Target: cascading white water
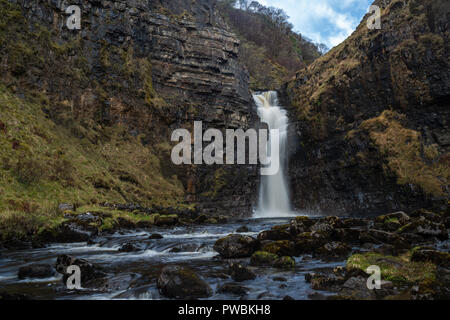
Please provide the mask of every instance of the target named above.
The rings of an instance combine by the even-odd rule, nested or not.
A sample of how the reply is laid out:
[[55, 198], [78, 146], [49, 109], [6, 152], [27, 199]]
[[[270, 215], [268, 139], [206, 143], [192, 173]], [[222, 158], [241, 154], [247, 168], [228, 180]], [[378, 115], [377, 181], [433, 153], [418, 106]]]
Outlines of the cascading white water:
[[[280, 140], [279, 145], [280, 169], [276, 175], [261, 176], [261, 182], [258, 208], [255, 213], [255, 217], [277, 217], [288, 216], [292, 213], [291, 209], [288, 186], [287, 186], [285, 169], [287, 168], [287, 139], [288, 121], [287, 112], [279, 107], [277, 94], [274, 90], [254, 95], [254, 99], [258, 107], [257, 111], [261, 121], [268, 124], [269, 129], [279, 129]], [[270, 157], [271, 141], [269, 137], [268, 149], [268, 157]]]

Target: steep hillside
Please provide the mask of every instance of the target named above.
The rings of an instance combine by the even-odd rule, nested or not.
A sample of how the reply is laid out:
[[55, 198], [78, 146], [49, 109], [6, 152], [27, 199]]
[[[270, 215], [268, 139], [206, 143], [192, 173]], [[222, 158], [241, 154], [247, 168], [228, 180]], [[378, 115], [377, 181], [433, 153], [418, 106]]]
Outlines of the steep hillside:
[[240, 61], [249, 69], [250, 79], [250, 85], [253, 90], [274, 90], [279, 88], [300, 69], [310, 64], [321, 55], [317, 46], [292, 30], [293, 26], [287, 21], [288, 17], [284, 11], [272, 7], [268, 8], [254, 1], [251, 7], [245, 10], [235, 8], [232, 1], [219, 1], [223, 17], [241, 41], [240, 52]]
[[[255, 123], [256, 117], [248, 85], [248, 75], [239, 62], [239, 42], [217, 14], [214, 1], [204, 0], [194, 2], [178, 1], [78, 1], [82, 11], [81, 30], [68, 30], [66, 24], [67, 16], [61, 2], [0, 0], [0, 66], [1, 76], [0, 143], [1, 147], [0, 188], [0, 211], [2, 216], [26, 213], [53, 213], [58, 203], [96, 204], [106, 201], [112, 203], [136, 203], [151, 207], [196, 208], [197, 212], [232, 215], [247, 215], [251, 212], [257, 181], [257, 166], [217, 168], [208, 166], [174, 166], [170, 159], [171, 146], [170, 135], [177, 128], [193, 129], [194, 120], [202, 120], [205, 128], [246, 128]], [[238, 177], [239, 187], [233, 186]]]
[[449, 45], [449, 2], [444, 0], [375, 1], [382, 9], [382, 30], [369, 30], [366, 23], [368, 16], [364, 18], [360, 25], [350, 38], [311, 65], [297, 73], [294, 80], [285, 85], [285, 94], [292, 108], [291, 113], [296, 122], [290, 137], [298, 142], [299, 147], [292, 151], [291, 172], [294, 202], [298, 208], [318, 209], [328, 212], [374, 212], [435, 206], [442, 211], [447, 205], [450, 156], [449, 110], [450, 84]]

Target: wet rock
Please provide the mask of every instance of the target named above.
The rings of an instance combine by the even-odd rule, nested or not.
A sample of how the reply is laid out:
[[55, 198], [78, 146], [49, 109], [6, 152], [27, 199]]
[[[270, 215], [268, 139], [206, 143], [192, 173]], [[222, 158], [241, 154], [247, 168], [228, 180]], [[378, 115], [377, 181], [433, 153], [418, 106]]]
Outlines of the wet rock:
[[259, 249], [259, 241], [253, 237], [242, 235], [232, 234], [224, 238], [217, 240], [214, 246], [214, 250], [219, 253], [222, 258], [240, 258], [249, 257], [255, 252]]
[[332, 272], [322, 273], [310, 272], [305, 275], [306, 282], [311, 283], [311, 288], [315, 290], [331, 291], [335, 291], [345, 282], [345, 278], [342, 276], [331, 273]]
[[406, 233], [412, 233], [420, 235], [426, 237], [435, 237], [442, 241], [448, 239], [448, 234], [447, 229], [444, 224], [440, 223], [433, 222], [424, 218], [425, 217], [421, 217], [416, 219], [404, 226], [399, 229], [399, 234]]
[[6, 249], [11, 250], [26, 250], [31, 248], [32, 247], [30, 242], [20, 240], [16, 239], [13, 239], [6, 241], [3, 243], [3, 247]]
[[295, 256], [299, 256], [305, 254], [312, 254], [319, 248], [324, 245], [328, 242], [328, 238], [322, 234], [317, 232], [308, 232], [299, 235], [296, 240], [294, 246]]
[[246, 233], [250, 231], [248, 227], [247, 226], [243, 226], [239, 228], [235, 231], [238, 233]]
[[311, 231], [320, 232], [324, 234], [331, 235], [335, 229], [342, 228], [343, 224], [339, 217], [334, 216], [330, 216], [328, 217], [322, 218], [317, 221], [311, 228]]
[[280, 229], [276, 229], [274, 230], [269, 230], [259, 233], [258, 238], [259, 241], [271, 240], [272, 241], [285, 240], [289, 240], [291, 239], [291, 235], [288, 231]]
[[233, 280], [237, 282], [241, 282], [249, 280], [253, 280], [256, 279], [256, 275], [248, 268], [237, 263], [232, 263], [230, 266], [229, 272]]
[[166, 227], [169, 226], [173, 226], [177, 224], [179, 220], [178, 215], [161, 215], [156, 219], [155, 224], [157, 226], [162, 226]]
[[86, 288], [93, 287], [99, 287], [104, 285], [103, 281], [107, 275], [103, 268], [101, 266], [91, 263], [84, 259], [80, 259], [66, 255], [59, 255], [57, 259], [55, 267], [56, 271], [64, 276], [63, 278], [64, 284], [70, 275], [67, 272], [67, 268], [70, 266], [79, 266], [81, 273], [81, 285]]
[[250, 290], [250, 289], [244, 286], [240, 285], [236, 283], [226, 283], [218, 289], [218, 292], [228, 294], [232, 294], [242, 296], [246, 295]]
[[361, 244], [361, 235], [362, 231], [360, 229], [352, 228], [345, 229], [343, 228], [338, 228], [340, 229], [335, 229], [333, 233], [333, 239], [337, 241], [353, 244], [357, 245]]
[[119, 252], [126, 253], [135, 252], [140, 250], [139, 248], [134, 245], [130, 243], [125, 243], [119, 250]]
[[284, 297], [283, 300], [286, 301], [291, 301], [295, 300], [295, 299], [288, 295]]
[[264, 251], [257, 251], [251, 256], [250, 263], [253, 266], [272, 266], [278, 258], [279, 257], [275, 254]]
[[18, 279], [33, 278], [47, 278], [51, 277], [55, 275], [55, 270], [51, 265], [47, 264], [37, 264], [33, 265], [21, 267], [20, 266], [18, 273]]
[[384, 243], [390, 244], [395, 246], [397, 248], [402, 248], [406, 249], [410, 248], [410, 244], [409, 243], [405, 238], [394, 233], [378, 230], [372, 229], [368, 231], [368, 234], [375, 239]]
[[40, 241], [52, 243], [70, 243], [85, 242], [89, 241], [94, 234], [80, 229], [76, 226], [72, 224], [64, 224], [62, 225], [50, 230], [43, 230], [38, 237]]
[[263, 246], [262, 251], [265, 251], [276, 255], [281, 257], [282, 256], [294, 256], [295, 254], [295, 250], [294, 243], [290, 241], [286, 240], [282, 240], [280, 241], [274, 241], [267, 244]]
[[155, 234], [150, 235], [149, 238], [151, 240], [163, 239], [164, 237], [160, 234], [155, 233]]
[[413, 211], [410, 215], [410, 217], [418, 219], [422, 218], [436, 223], [440, 223], [441, 222], [443, 218], [442, 216], [428, 210], [424, 209], [420, 209]]
[[273, 281], [280, 282], [287, 282], [287, 279], [283, 277], [275, 277], [274, 276]]
[[210, 297], [212, 294], [212, 290], [208, 283], [193, 271], [189, 269], [177, 266], [165, 266], [162, 270], [158, 278], [157, 284], [160, 294], [168, 298], [179, 299], [185, 299], [190, 300]]
[[359, 300], [373, 300], [377, 298], [374, 291], [368, 289], [367, 284], [367, 279], [363, 277], [359, 276], [357, 277], [353, 277], [347, 280], [342, 286], [342, 290], [340, 291], [340, 295], [349, 297], [350, 299]]
[[337, 260], [345, 258], [349, 256], [352, 250], [349, 246], [344, 243], [335, 241], [326, 244], [318, 249], [315, 254], [318, 256], [331, 260]]
[[195, 218], [193, 222], [196, 224], [205, 224], [209, 217], [205, 214], [203, 214], [199, 215], [196, 219]]
[[[406, 213], [402, 212], [395, 212], [397, 213], [393, 213], [385, 215], [380, 216], [375, 219], [375, 223], [377, 223], [381, 225], [385, 225], [388, 223], [393, 222], [401, 226], [402, 226], [410, 222], [410, 218]], [[397, 229], [393, 230], [394, 231]]]
[[308, 217], [304, 216], [299, 216], [301, 217], [297, 217], [292, 220], [291, 221], [288, 230], [291, 235], [294, 239], [297, 235], [310, 231], [310, 227], [315, 223], [313, 220]]
[[435, 250], [423, 248], [415, 248], [413, 251], [411, 258], [411, 261], [420, 262], [430, 262], [439, 266], [441, 266], [450, 269], [450, 254], [446, 252], [443, 252]]
[[274, 265], [275, 268], [284, 269], [293, 269], [295, 266], [295, 260], [291, 257], [287, 256], [283, 256], [276, 260], [273, 265]]

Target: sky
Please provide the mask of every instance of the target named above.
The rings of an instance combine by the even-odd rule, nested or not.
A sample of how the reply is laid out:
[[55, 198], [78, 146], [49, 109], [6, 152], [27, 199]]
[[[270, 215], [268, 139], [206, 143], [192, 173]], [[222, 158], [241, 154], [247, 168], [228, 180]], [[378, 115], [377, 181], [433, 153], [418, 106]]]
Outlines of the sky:
[[373, 0], [258, 0], [258, 2], [266, 6], [272, 6], [284, 9], [290, 17], [290, 21], [294, 26], [294, 30], [311, 39], [315, 42], [327, 45], [330, 49], [339, 44], [349, 36], [357, 27], [373, 2]]

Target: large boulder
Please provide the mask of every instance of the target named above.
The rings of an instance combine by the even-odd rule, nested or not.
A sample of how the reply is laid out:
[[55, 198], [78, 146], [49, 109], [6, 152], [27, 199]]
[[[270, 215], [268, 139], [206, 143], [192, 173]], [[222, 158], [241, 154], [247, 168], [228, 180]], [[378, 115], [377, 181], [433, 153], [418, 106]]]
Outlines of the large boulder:
[[445, 224], [431, 221], [423, 217], [413, 219], [413, 221], [402, 227], [398, 231], [400, 234], [405, 233], [412, 233], [417, 234], [421, 236], [428, 237], [435, 237], [441, 240], [448, 240], [448, 232]]
[[274, 229], [261, 232], [258, 236], [258, 240], [260, 241], [264, 241], [268, 240], [272, 241], [285, 240], [290, 240], [291, 236], [290, 232], [285, 229], [277, 228]]
[[328, 243], [318, 249], [315, 253], [315, 255], [323, 258], [329, 260], [338, 260], [346, 258], [351, 254], [352, 250], [353, 249], [344, 243], [332, 241], [334, 242], [332, 242]]
[[420, 248], [420, 247], [414, 249], [411, 257], [411, 261], [416, 262], [430, 262], [443, 267], [450, 269], [450, 254], [446, 252], [443, 252], [426, 248]]
[[81, 259], [73, 257], [66, 255], [59, 255], [57, 259], [55, 268], [57, 272], [63, 275], [63, 281], [66, 282], [70, 274], [68, 274], [67, 269], [70, 266], [79, 266], [81, 273], [81, 285], [86, 288], [93, 287], [99, 288], [104, 286], [104, 284], [107, 274], [101, 266], [91, 263], [85, 259]]
[[310, 231], [310, 227], [315, 223], [314, 220], [313, 220], [308, 217], [304, 216], [301, 216], [294, 218], [290, 223], [288, 230], [293, 238], [300, 234]]
[[258, 240], [252, 237], [244, 235], [235, 234], [231, 234], [224, 238], [217, 240], [214, 246], [214, 250], [218, 252], [220, 256], [227, 259], [232, 258], [242, 258], [249, 257], [255, 252], [259, 249], [260, 244]]
[[157, 285], [160, 293], [167, 298], [192, 300], [202, 298], [206, 298], [211, 296], [213, 292], [209, 284], [193, 271], [184, 267], [174, 266], [167, 266], [162, 269], [157, 281]]
[[276, 255], [281, 257], [284, 256], [294, 256], [295, 254], [295, 247], [293, 242], [286, 240], [279, 240], [281, 241], [276, 241], [270, 242], [264, 245], [262, 249], [262, 250]]

